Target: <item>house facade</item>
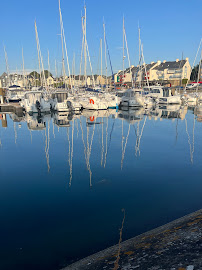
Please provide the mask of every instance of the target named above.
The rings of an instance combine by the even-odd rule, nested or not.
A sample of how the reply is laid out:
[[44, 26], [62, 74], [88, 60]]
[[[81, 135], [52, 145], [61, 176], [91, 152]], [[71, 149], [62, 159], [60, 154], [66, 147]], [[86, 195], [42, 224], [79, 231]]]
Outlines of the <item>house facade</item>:
[[175, 61], [168, 61], [164, 60], [163, 62], [159, 61], [155, 62], [151, 62], [150, 64], [144, 64], [140, 66], [131, 66], [131, 68], [127, 68], [124, 72], [123, 76], [123, 71], [119, 71], [119, 72], [113, 75], [114, 81], [117, 84], [129, 84], [132, 82], [132, 78], [135, 85], [137, 85], [141, 82], [143, 83], [141, 84], [146, 84], [148, 79], [151, 84], [159, 81], [160, 82], [169, 82], [172, 86], [179, 85], [183, 82], [183, 78], [186, 82], [186, 80], [190, 81], [191, 72], [191, 68], [188, 57], [184, 60], [175, 59], [177, 60]]

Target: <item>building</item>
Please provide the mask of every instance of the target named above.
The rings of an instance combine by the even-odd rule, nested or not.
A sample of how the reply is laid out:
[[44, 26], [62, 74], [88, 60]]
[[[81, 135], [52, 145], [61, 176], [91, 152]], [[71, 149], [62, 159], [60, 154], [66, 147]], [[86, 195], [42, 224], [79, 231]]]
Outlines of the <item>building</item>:
[[17, 85], [21, 87], [27, 86], [28, 82], [27, 76], [23, 76], [22, 74], [14, 73], [9, 74], [9, 76], [4, 72], [0, 77], [0, 87], [4, 88], [8, 87], [12, 85]]
[[180, 85], [190, 80], [191, 72], [191, 68], [188, 57], [184, 60], [175, 59], [177, 61], [162, 61], [152, 62], [149, 64], [144, 64], [140, 66], [133, 66], [124, 70], [124, 76], [123, 71], [119, 71], [119, 72], [113, 75], [114, 82], [117, 84], [126, 84], [131, 86], [133, 77], [133, 82], [136, 86], [140, 83], [146, 85], [147, 83], [147, 78], [150, 84], [153, 84], [157, 82], [168, 83], [174, 86], [176, 85]]
[[179, 85], [183, 82], [183, 78], [186, 82], [187, 79], [188, 81], [190, 80], [191, 72], [191, 68], [188, 57], [184, 60], [175, 59], [177, 60], [175, 61], [164, 61], [153, 68], [151, 72], [151, 77], [153, 80], [162, 81], [168, 81], [173, 85]]
[[51, 76], [50, 76], [47, 78], [46, 79], [47, 86], [53, 86], [54, 84], [54, 78]]

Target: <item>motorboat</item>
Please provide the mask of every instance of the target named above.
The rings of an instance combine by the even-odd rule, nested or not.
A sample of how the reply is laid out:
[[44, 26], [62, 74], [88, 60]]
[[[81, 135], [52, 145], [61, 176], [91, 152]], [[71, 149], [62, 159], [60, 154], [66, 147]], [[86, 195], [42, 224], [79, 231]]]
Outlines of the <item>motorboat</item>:
[[70, 102], [68, 102], [68, 92], [63, 90], [57, 90], [51, 94], [52, 102], [52, 109], [59, 112], [68, 112], [72, 110], [72, 107]]
[[139, 107], [143, 107], [144, 105], [144, 98], [139, 89], [135, 89], [131, 88], [132, 89], [128, 89], [124, 92], [120, 102], [120, 106], [123, 107], [137, 107], [135, 108]]
[[6, 101], [9, 102], [18, 102], [22, 100], [23, 99], [26, 92], [26, 91], [19, 86], [15, 85], [11, 86], [10, 86], [7, 91], [6, 96]]
[[23, 100], [20, 103], [20, 104], [24, 109], [27, 113], [41, 113], [50, 112], [51, 108], [51, 99], [47, 96], [45, 95], [43, 91], [29, 91], [31, 92], [26, 92], [26, 93]]
[[163, 104], [181, 104], [181, 96], [175, 93], [173, 95], [171, 88], [167, 87], [155, 86], [153, 87], [151, 87], [149, 92], [146, 96], [154, 99], [156, 103]]

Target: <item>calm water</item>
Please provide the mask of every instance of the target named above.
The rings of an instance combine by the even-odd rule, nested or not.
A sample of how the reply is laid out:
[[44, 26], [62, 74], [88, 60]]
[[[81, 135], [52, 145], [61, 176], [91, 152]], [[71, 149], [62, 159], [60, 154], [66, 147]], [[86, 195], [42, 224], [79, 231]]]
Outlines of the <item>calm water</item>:
[[22, 118], [15, 115], [1, 115], [2, 126], [0, 129], [0, 269], [58, 269], [74, 261], [117, 243], [119, 239], [119, 231], [123, 217], [123, 207], [126, 214], [123, 233], [124, 240], [161, 225], [196, 210], [202, 208], [202, 127], [200, 111], [194, 112], [188, 108], [171, 107], [151, 110], [127, 111], [84, 112], [80, 115], [68, 115], [64, 116], [50, 115], [39, 117], [26, 115]]

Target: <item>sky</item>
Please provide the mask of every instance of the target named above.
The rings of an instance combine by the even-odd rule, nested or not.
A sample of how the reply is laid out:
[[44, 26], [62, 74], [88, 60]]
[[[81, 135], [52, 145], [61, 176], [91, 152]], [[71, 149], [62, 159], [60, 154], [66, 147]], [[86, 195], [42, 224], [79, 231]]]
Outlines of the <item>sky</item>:
[[[123, 15], [125, 19], [125, 28], [131, 64], [137, 66], [139, 57], [138, 40], [138, 22], [141, 30], [141, 38], [143, 45], [145, 62], [149, 63], [152, 61], [162, 60], [174, 61], [178, 58], [180, 59], [188, 57], [192, 66], [202, 35], [202, 0], [174, 0], [166, 1], [158, 0], [148, 1], [124, 0], [126, 1], [114, 0], [104, 0], [100, 1], [92, 0], [86, 0], [87, 16], [87, 38], [94, 74], [100, 73], [100, 39], [103, 38], [103, 17], [106, 25], [106, 34], [113, 70], [115, 72], [122, 69], [122, 59], [123, 36], [122, 29]], [[9, 71], [22, 70], [22, 48], [23, 46], [25, 67], [26, 71], [38, 70], [38, 66], [37, 49], [35, 36], [34, 21], [36, 20], [42, 55], [45, 69], [48, 69], [48, 49], [50, 57], [50, 67], [51, 71], [55, 76], [55, 59], [58, 74], [62, 73], [62, 58], [60, 28], [58, 5], [58, 0], [6, 0], [1, 0], [0, 29], [0, 75], [6, 70], [6, 66], [4, 52], [4, 45], [7, 51]], [[84, 1], [78, 0], [61, 0], [61, 7], [68, 53], [70, 64], [70, 69], [72, 70], [73, 55], [75, 54], [76, 70], [76, 74], [79, 74], [80, 59], [82, 42], [81, 15], [83, 11]], [[103, 46], [103, 73], [105, 73], [104, 50], [104, 43]], [[128, 61], [126, 56], [124, 66], [128, 67]], [[111, 71], [108, 59], [108, 74], [110, 75]], [[89, 64], [88, 66], [87, 73], [90, 73]], [[127, 55], [126, 49], [124, 54]]]

